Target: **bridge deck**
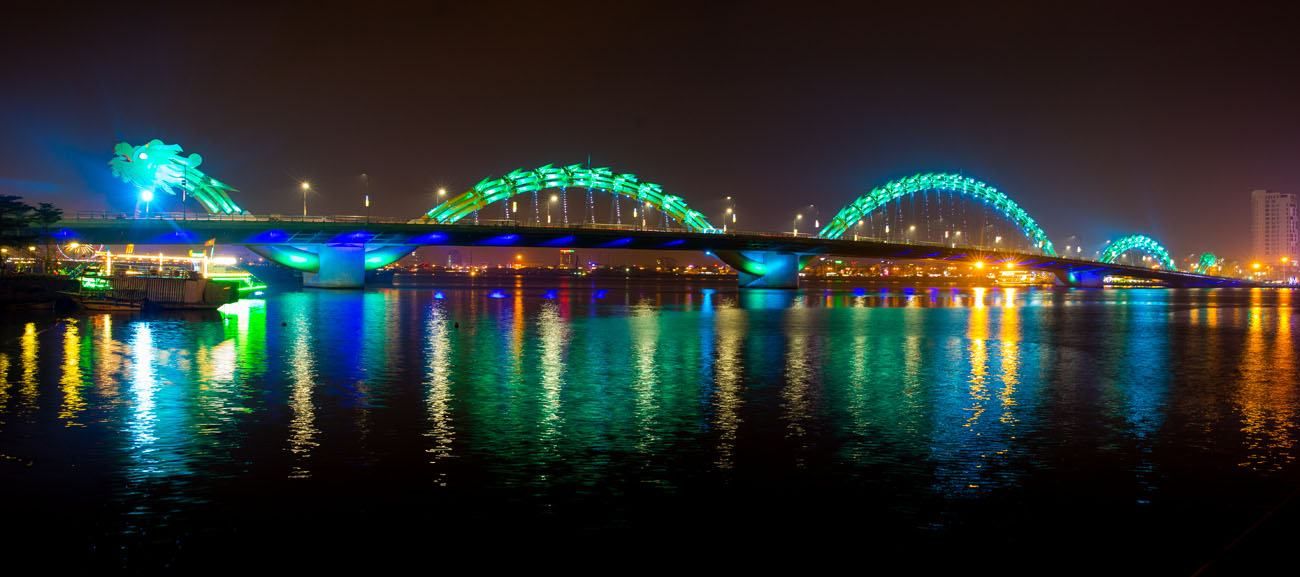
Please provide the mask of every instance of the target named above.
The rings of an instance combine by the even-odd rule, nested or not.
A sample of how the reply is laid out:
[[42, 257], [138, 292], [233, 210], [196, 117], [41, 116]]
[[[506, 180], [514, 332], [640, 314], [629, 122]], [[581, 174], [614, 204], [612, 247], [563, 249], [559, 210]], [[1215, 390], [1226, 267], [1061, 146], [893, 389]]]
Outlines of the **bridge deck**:
[[984, 247], [888, 242], [876, 239], [833, 239], [758, 232], [698, 233], [681, 230], [650, 230], [632, 226], [594, 225], [547, 226], [513, 221], [486, 221], [479, 224], [436, 225], [397, 219], [357, 217], [289, 217], [238, 215], [226, 216], [198, 215], [183, 219], [180, 214], [141, 219], [95, 215], [70, 218], [55, 225], [56, 235], [64, 239], [99, 244], [201, 244], [211, 239], [220, 244], [246, 245], [359, 243], [404, 245], [587, 248], [674, 251], [766, 251], [857, 258], [1014, 262], [1021, 268], [1085, 274], [1118, 275], [1156, 280], [1174, 285], [1216, 286], [1249, 286], [1253, 283], [1239, 279], [1015, 252]]

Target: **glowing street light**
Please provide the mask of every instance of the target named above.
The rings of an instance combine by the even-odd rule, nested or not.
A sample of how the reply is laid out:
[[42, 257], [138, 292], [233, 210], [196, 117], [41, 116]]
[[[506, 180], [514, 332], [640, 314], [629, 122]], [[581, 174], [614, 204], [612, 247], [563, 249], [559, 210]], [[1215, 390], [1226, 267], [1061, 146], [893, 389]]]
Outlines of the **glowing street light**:
[[303, 216], [306, 217], [308, 213], [307, 210], [307, 197], [308, 193], [311, 189], [311, 185], [309, 181], [304, 181], [300, 183], [300, 188], [302, 192], [303, 198]]
[[153, 189], [144, 188], [146, 189], [140, 189], [139, 193], [139, 197], [146, 205], [146, 215], [149, 214], [150, 210], [151, 203], [154, 198], [154, 193]]

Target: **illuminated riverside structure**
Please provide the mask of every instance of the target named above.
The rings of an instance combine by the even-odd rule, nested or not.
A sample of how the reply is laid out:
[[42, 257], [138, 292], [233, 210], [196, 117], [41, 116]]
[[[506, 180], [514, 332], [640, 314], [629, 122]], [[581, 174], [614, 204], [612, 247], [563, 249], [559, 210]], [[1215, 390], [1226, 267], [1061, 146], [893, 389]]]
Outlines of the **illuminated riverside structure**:
[[[227, 194], [234, 189], [196, 170], [200, 157], [180, 157], [180, 147], [155, 140], [137, 148], [121, 142], [111, 163], [114, 174], [141, 189], [142, 199], [151, 198], [154, 190], [192, 194], [210, 214], [198, 219], [183, 215], [155, 215], [143, 219], [104, 214], [78, 215], [54, 226], [59, 240], [112, 244], [197, 244], [208, 240], [244, 246], [272, 261], [303, 272], [305, 286], [340, 288], [363, 287], [366, 271], [385, 267], [423, 246], [547, 247], [701, 251], [715, 256], [736, 270], [743, 288], [797, 288], [800, 271], [816, 256], [830, 256], [1002, 263], [1053, 273], [1063, 285], [1100, 287], [1111, 277], [1144, 279], [1170, 286], [1238, 286], [1251, 281], [1212, 275], [1204, 262], [1187, 272], [1177, 270], [1166, 249], [1147, 235], [1132, 235], [1112, 243], [1098, 261], [1083, 259], [1081, 246], [1060, 255], [1046, 233], [1027, 212], [1003, 192], [974, 178], [948, 173], [928, 173], [895, 180], [864, 194], [840, 210], [816, 235], [723, 231], [679, 196], [665, 193], [660, 185], [604, 168], [547, 165], [486, 179], [413, 220], [360, 217], [258, 216], [244, 213]], [[568, 188], [585, 189], [586, 201], [581, 221], [570, 217]], [[610, 223], [597, 223], [595, 192], [610, 194]], [[1120, 264], [1119, 256], [1133, 250], [1156, 260], [1153, 267]], [[1012, 225], [1025, 244], [995, 233], [989, 215]], [[905, 198], [914, 213], [921, 204], [924, 222], [902, 217]], [[482, 210], [500, 204], [503, 218], [482, 219]], [[969, 218], [964, 203], [975, 203], [982, 214]], [[942, 231], [942, 242], [918, 238]]]

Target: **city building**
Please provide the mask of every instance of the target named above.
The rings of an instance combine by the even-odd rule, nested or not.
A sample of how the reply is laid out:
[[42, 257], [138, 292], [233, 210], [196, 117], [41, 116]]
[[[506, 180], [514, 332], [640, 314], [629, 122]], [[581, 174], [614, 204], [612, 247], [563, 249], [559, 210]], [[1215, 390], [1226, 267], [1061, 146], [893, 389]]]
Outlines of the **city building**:
[[1297, 226], [1297, 194], [1254, 189], [1251, 194], [1252, 218], [1251, 230], [1252, 234], [1252, 257], [1269, 266], [1296, 262], [1300, 233]]
[[446, 265], [450, 268], [459, 267], [463, 265], [463, 260], [461, 254], [458, 250], [453, 249], [448, 252]]
[[562, 249], [560, 252], [560, 268], [569, 269], [575, 269], [578, 265], [576, 251], [572, 249]]

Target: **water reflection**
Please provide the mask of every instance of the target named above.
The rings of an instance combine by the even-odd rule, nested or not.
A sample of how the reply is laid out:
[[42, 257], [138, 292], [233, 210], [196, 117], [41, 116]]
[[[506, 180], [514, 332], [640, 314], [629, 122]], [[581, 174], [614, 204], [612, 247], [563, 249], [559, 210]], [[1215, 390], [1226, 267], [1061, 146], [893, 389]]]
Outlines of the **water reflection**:
[[159, 387], [154, 363], [155, 359], [153, 328], [149, 322], [135, 324], [129, 344], [131, 376], [128, 389], [131, 398], [132, 410], [127, 427], [131, 440], [129, 448], [135, 464], [133, 468], [137, 475], [147, 475], [162, 472], [163, 461], [155, 444], [158, 440], [156, 427], [158, 420], [156, 397]]
[[81, 363], [81, 340], [76, 322], [67, 322], [64, 333], [62, 374], [60, 380], [63, 396], [63, 402], [60, 409], [59, 417], [69, 426], [82, 426], [77, 417], [85, 408], [85, 403], [81, 391], [82, 384]]
[[315, 407], [313, 395], [317, 377], [314, 356], [316, 351], [311, 332], [313, 323], [303, 299], [295, 299], [294, 305], [289, 311], [287, 323], [292, 327], [288, 352], [290, 388], [289, 403], [291, 414], [289, 429], [288, 448], [293, 457], [289, 477], [303, 479], [311, 477], [310, 460], [313, 449], [319, 445], [316, 438], [319, 431], [315, 425]]
[[[451, 415], [452, 394], [450, 389], [453, 357], [451, 351], [450, 324], [441, 300], [435, 300], [428, 313], [427, 330], [428, 345], [426, 409], [428, 413], [429, 428], [425, 435], [432, 440], [432, 445], [425, 450], [429, 456], [429, 463], [436, 466], [439, 462], [452, 456], [455, 431]], [[447, 473], [439, 468], [435, 468], [435, 483], [446, 487]]]
[[1264, 289], [1256, 289], [1252, 291], [1246, 322], [1246, 341], [1241, 370], [1241, 381], [1236, 400], [1242, 421], [1241, 429], [1246, 450], [1240, 466], [1256, 470], [1279, 470], [1294, 461], [1296, 411], [1297, 407], [1294, 358], [1295, 346], [1290, 339], [1290, 291], [1283, 293], [1277, 308], [1263, 308]]
[[657, 312], [650, 303], [643, 301], [630, 308], [628, 320], [632, 344], [632, 354], [631, 361], [635, 368], [634, 380], [631, 384], [634, 397], [634, 407], [633, 416], [638, 434], [637, 451], [645, 453], [651, 452], [659, 440], [656, 420], [659, 408], [657, 394], [660, 373], [656, 363], [659, 344], [659, 321]]
[[716, 337], [716, 360], [713, 365], [714, 414], [713, 425], [718, 432], [716, 466], [722, 469], [731, 469], [735, 464], [735, 449], [741, 423], [740, 412], [743, 405], [742, 380], [745, 370], [742, 359], [743, 337], [746, 331], [745, 312], [735, 308], [726, 308], [717, 312], [714, 321]]
[[21, 412], [35, 411], [37, 405], [38, 385], [37, 377], [38, 365], [37, 329], [35, 323], [31, 322], [25, 324], [20, 343], [21, 376], [19, 392]]
[[[786, 339], [785, 352], [785, 384], [781, 393], [783, 417], [785, 424], [785, 435], [800, 449], [807, 449], [808, 422], [812, 416], [811, 405], [812, 383], [816, 377], [815, 365], [819, 360], [805, 325], [808, 313], [801, 304], [797, 304], [787, 312], [785, 328]], [[796, 457], [798, 465], [803, 465], [802, 450]]]
[[1015, 395], [1019, 380], [1021, 327], [1019, 323], [1019, 310], [1015, 304], [1015, 289], [1004, 289], [1004, 304], [1001, 315], [1001, 326], [999, 335], [1001, 359], [1001, 390], [998, 395], [1001, 406], [1000, 422], [1009, 426], [1014, 426], [1016, 422], [1014, 411], [1017, 403]]
[[[10, 366], [9, 355], [0, 351], [0, 410], [3, 410], [8, 405], [10, 383], [9, 374]], [[3, 413], [0, 413], [0, 425], [4, 424]]]
[[[767, 291], [700, 290], [629, 285], [606, 293], [516, 284], [494, 299], [481, 289], [395, 290], [285, 294], [224, 308], [216, 319], [122, 316], [23, 319], [3, 327], [0, 453], [42, 462], [68, 450], [86, 469], [99, 499], [137, 516], [114, 526], [150, 527], [223, 491], [269, 490], [293, 494], [340, 483], [356, 490], [359, 501], [379, 493], [404, 503], [480, 502], [488, 494], [501, 510], [534, 512], [583, 526], [609, 513], [632, 525], [649, 505], [722, 488], [768, 495], [791, 479], [859, 504], [883, 494], [891, 521], [941, 532], [963, 525], [985, 505], [1036, 507], [1044, 497], [1025, 487], [1053, 487], [1061, 479], [1105, 479], [1088, 495], [1109, 503], [1157, 503], [1175, 487], [1211, 486], [1229, 470], [1240, 487], [1263, 487], [1294, 474], [1299, 402], [1291, 291], [1050, 291], [1032, 288]], [[429, 505], [421, 514], [452, 514]]]
[[563, 419], [561, 408], [561, 394], [564, 382], [565, 361], [569, 336], [567, 323], [561, 318], [556, 303], [546, 302], [541, 305], [541, 310], [538, 316], [538, 327], [540, 346], [541, 421], [540, 435], [544, 450], [553, 454], [557, 451]]
[[95, 376], [95, 386], [97, 395], [104, 399], [116, 399], [120, 390], [122, 368], [124, 364], [124, 352], [122, 344], [115, 340], [113, 334], [113, 317], [109, 314], [103, 314], [92, 317], [96, 340], [93, 368]]

